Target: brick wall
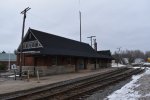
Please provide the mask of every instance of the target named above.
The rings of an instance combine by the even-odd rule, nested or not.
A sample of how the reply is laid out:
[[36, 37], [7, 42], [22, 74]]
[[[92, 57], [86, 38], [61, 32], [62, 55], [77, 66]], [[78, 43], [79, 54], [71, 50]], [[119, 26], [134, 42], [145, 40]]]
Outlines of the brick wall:
[[[35, 67], [36, 71], [38, 70], [41, 76], [42, 74], [42, 76], [49, 75], [57, 74], [68, 73], [75, 72], [75, 65], [67, 65], [63, 66], [59, 65], [60, 66], [53, 65], [51, 66], [37, 66]], [[23, 66], [22, 69], [23, 72], [28, 72], [26, 71], [30, 70], [30, 74], [34, 74], [34, 66]]]

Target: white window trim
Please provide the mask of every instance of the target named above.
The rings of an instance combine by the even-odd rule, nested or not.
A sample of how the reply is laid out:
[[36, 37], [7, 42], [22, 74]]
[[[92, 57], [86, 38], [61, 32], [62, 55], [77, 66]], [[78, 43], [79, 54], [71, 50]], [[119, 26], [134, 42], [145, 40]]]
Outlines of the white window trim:
[[[38, 40], [35, 40], [33, 41], [24, 42], [23, 45], [23, 49], [28, 49], [37, 48], [41, 48], [42, 46]], [[36, 47], [35, 44], [35, 43], [38, 43]], [[34, 45], [34, 46], [33, 47], [33, 45]]]

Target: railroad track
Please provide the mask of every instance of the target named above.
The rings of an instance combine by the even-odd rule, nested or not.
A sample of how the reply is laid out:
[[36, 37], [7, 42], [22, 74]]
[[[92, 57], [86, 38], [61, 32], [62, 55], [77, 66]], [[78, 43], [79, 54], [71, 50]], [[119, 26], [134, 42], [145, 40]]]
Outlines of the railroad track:
[[44, 100], [71, 100], [79, 96], [89, 92], [94, 91], [100, 88], [115, 82], [121, 80], [134, 74], [136, 74], [143, 70], [139, 69], [135, 69], [125, 68], [122, 68], [111, 71], [105, 72], [106, 73], [97, 74], [90, 76], [85, 77], [77, 79], [77, 80], [66, 83], [62, 85], [58, 84], [56, 86], [50, 87], [42, 87], [39, 89], [35, 89], [28, 91], [27, 91], [24, 93], [19, 93], [16, 95], [6, 95], [0, 98], [10, 100]]
[[92, 81], [88, 83], [80, 85], [62, 92], [62, 91], [59, 93], [52, 96], [44, 97], [46, 98], [40, 98], [44, 100], [46, 99], [49, 100], [72, 100], [79, 96], [81, 96], [81, 95], [86, 93], [95, 91], [102, 87], [106, 86], [110, 84], [125, 78], [137, 73], [140, 72], [140, 69], [128, 69], [130, 70], [126, 70], [125, 72], [120, 72], [116, 74], [110, 74], [106, 77], [103, 77], [103, 78], [96, 81], [97, 80], [93, 81]]
[[[60, 99], [58, 100], [72, 100], [77, 98], [81, 96], [82, 95], [86, 94], [87, 93], [93, 92], [100, 89], [105, 87], [109, 85], [110, 84], [112, 84], [119, 81], [124, 79], [130, 76], [139, 72], [141, 70], [132, 71], [134, 70], [128, 70], [130, 71], [126, 71], [126, 73], [122, 74], [118, 74], [107, 78], [102, 80], [100, 80], [92, 84], [89, 83], [84, 85], [84, 87], [80, 88], [82, 87], [76, 87], [74, 90], [70, 91], [71, 90], [67, 91], [65, 92], [67, 93], [64, 93], [63, 97], [62, 97], [58, 95], [52, 100], [56, 100]], [[47, 98], [49, 99], [48, 96]], [[57, 98], [58, 98], [58, 99], [54, 99]], [[66, 94], [68, 95], [65, 95]]]

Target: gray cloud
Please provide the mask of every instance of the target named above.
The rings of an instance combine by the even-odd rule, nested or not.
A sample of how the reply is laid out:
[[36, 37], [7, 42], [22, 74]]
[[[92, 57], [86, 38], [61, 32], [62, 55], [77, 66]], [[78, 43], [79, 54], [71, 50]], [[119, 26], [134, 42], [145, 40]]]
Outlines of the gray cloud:
[[[138, 49], [146, 51], [150, 49], [148, 47], [149, 43], [150, 23], [149, 17], [150, 19], [150, 14], [149, 12], [150, 8], [149, 3], [150, 5], [150, 0], [81, 0], [82, 22], [82, 37], [83, 41], [89, 43], [90, 41], [85, 37], [92, 35], [97, 35], [98, 49], [102, 50], [103, 49], [111, 49], [113, 52], [118, 47], [122, 47], [122, 49]], [[20, 42], [21, 36], [22, 21], [23, 15], [20, 14], [21, 11], [28, 6], [32, 8], [27, 14], [26, 27], [26, 32], [29, 27], [34, 28], [38, 30], [45, 31], [54, 34], [62, 36], [76, 40], [79, 40], [79, 17], [78, 13], [79, 7], [78, 0], [2, 0], [0, 3], [0, 14], [1, 12], [0, 21], [0, 51], [4, 50], [13, 52], [13, 50], [17, 48]]]

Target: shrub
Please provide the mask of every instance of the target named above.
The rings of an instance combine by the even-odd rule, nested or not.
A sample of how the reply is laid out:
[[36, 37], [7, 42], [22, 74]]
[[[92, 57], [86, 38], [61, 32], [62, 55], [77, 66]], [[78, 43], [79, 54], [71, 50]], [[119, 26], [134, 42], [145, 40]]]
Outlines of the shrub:
[[6, 67], [4, 66], [6, 65], [0, 64], [0, 70], [5, 70]]

